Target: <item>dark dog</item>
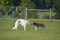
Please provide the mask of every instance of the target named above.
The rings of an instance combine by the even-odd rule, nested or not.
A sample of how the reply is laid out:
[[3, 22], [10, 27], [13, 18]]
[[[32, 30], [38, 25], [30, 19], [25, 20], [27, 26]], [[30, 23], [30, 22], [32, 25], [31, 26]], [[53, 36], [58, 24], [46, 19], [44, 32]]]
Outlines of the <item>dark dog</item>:
[[37, 27], [41, 27], [44, 31], [46, 29], [45, 24], [41, 23], [34, 22], [32, 23], [35, 27], [35, 30], [37, 30]]

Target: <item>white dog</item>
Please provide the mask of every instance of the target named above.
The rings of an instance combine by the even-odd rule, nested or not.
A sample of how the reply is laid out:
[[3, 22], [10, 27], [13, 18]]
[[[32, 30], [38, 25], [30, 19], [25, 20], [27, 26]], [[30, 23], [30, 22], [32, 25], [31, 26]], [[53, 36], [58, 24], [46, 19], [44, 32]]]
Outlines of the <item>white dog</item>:
[[16, 30], [17, 30], [18, 25], [21, 24], [23, 27], [25, 31], [26, 29], [26, 27], [29, 22], [29, 20], [19, 19], [15, 22], [15, 26], [11, 29]]

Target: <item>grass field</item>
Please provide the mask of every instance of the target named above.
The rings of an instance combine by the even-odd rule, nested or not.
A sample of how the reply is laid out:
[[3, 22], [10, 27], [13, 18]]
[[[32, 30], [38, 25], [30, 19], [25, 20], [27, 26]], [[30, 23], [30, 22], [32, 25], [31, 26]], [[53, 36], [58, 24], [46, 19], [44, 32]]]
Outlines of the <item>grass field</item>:
[[[44, 23], [46, 26], [47, 30], [45, 30], [45, 31], [40, 28], [39, 27], [37, 31], [35, 31], [33, 26], [32, 25], [28, 25], [27, 28], [27, 29], [28, 30], [24, 31], [20, 24], [19, 28], [18, 26], [18, 30], [12, 30], [12, 26], [13, 27], [16, 20], [0, 20], [0, 40], [60, 40], [60, 21], [54, 21], [52, 22], [39, 20], [35, 20], [34, 21]], [[32, 21], [34, 20], [32, 20], [30, 20]]]

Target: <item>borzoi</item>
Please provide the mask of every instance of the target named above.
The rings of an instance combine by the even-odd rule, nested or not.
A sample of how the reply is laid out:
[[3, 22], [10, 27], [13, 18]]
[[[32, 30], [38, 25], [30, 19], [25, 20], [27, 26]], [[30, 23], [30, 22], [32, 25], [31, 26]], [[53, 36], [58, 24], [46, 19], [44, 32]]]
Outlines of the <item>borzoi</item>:
[[19, 19], [15, 22], [15, 26], [11, 29], [16, 30], [17, 30], [18, 25], [21, 24], [23, 27], [25, 31], [26, 29], [26, 27], [29, 22], [29, 20]]
[[42, 23], [32, 22], [33, 26], [34, 25], [36, 31], [38, 27], [41, 27], [44, 31], [46, 29], [45, 24]]

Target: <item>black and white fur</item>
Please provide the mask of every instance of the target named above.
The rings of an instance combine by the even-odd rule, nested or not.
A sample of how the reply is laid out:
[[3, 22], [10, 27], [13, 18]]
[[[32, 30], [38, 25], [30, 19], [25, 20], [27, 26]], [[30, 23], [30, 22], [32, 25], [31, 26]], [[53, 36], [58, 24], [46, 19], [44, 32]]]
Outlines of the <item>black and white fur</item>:
[[41, 23], [34, 22], [32, 23], [35, 28], [36, 31], [38, 27], [41, 27], [44, 31], [46, 28], [45, 24]]

